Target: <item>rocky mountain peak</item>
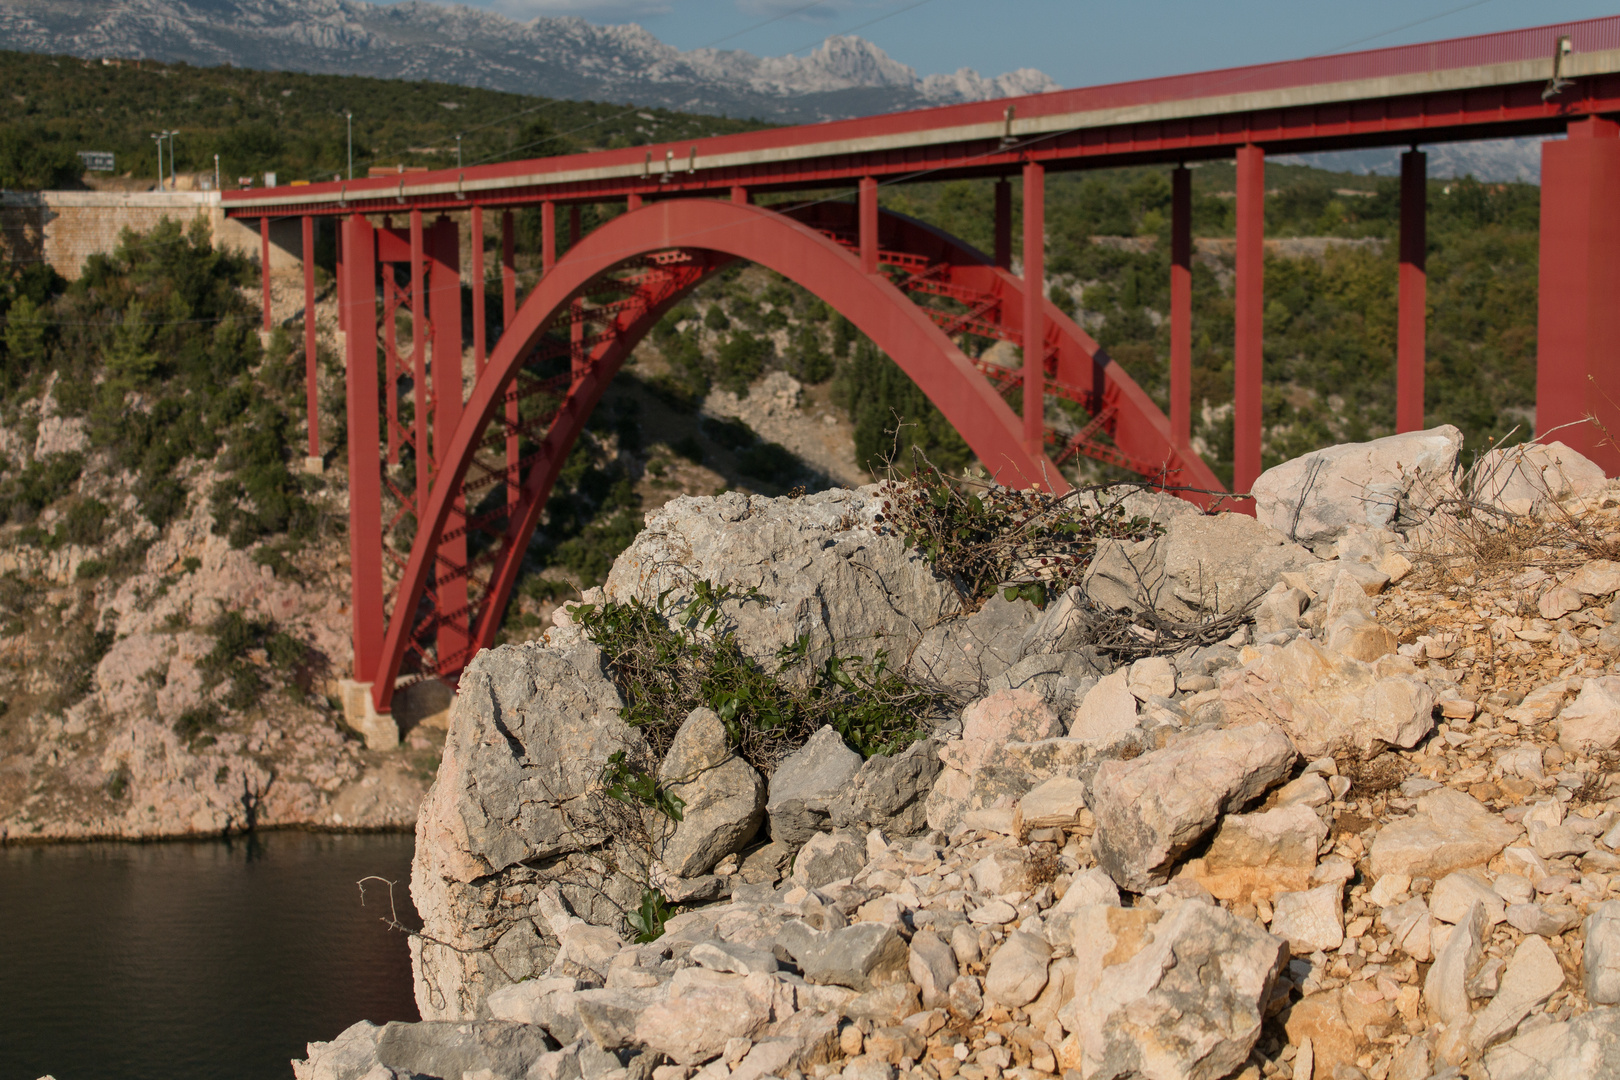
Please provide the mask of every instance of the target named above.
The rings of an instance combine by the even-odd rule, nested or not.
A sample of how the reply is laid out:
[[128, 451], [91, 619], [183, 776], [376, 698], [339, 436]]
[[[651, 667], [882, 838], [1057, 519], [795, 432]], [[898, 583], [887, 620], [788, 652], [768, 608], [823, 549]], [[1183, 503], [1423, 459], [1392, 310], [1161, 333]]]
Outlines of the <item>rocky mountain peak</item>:
[[0, 11], [0, 33], [12, 48], [89, 57], [136, 57], [210, 65], [441, 80], [525, 94], [624, 102], [795, 123], [1056, 89], [1047, 76], [1029, 68], [988, 79], [969, 69], [924, 77], [859, 36], [832, 36], [806, 56], [761, 57], [741, 50], [698, 49], [681, 53], [637, 24], [600, 26], [578, 17], [537, 17], [524, 23], [480, 8], [413, 0], [389, 5], [353, 0], [40, 0], [9, 0]]

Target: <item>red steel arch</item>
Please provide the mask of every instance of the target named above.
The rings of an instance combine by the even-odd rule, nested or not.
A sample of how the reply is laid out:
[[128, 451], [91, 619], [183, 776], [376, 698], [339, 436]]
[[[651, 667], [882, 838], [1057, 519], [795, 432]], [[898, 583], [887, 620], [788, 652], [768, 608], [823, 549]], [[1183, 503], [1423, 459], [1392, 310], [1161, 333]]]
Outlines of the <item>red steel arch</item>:
[[618, 314], [616, 326], [576, 372], [562, 405], [522, 483], [520, 510], [509, 517], [467, 656], [439, 659], [440, 674], [450, 674], [493, 638], [497, 612], [504, 608], [529, 538], [555, 478], [590, 413], [629, 352], [671, 305], [721, 264], [740, 258], [765, 266], [802, 285], [845, 316], [899, 364], [944, 414], [997, 481], [1019, 486], [1038, 484], [1060, 492], [1068, 488], [1049, 457], [1033, 458], [1020, 444], [1021, 421], [993, 386], [929, 315], [883, 274], [864, 274], [858, 260], [840, 242], [805, 224], [766, 208], [715, 200], [680, 199], [650, 204], [612, 220], [583, 238], [535, 287], [493, 350], [447, 445], [434, 452], [439, 466], [425, 506], [419, 511], [415, 537], [387, 626], [379, 669], [370, 680], [377, 711], [388, 711], [396, 678], [421, 629], [417, 616], [438, 566], [441, 541], [466, 535], [464, 494], [467, 472], [519, 369], [548, 329], [568, 313], [571, 301], [612, 271], [645, 256], [677, 251], [671, 262], [694, 269]]

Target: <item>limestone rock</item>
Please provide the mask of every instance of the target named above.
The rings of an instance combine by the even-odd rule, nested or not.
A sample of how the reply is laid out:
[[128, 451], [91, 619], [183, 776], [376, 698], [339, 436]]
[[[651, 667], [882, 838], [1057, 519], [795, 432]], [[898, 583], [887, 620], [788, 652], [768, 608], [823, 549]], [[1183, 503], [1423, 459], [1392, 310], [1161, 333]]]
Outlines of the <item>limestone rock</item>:
[[792, 878], [794, 882], [807, 888], [817, 888], [830, 882], [853, 877], [865, 863], [864, 845], [856, 835], [846, 830], [815, 835], [802, 847], [795, 858]]
[[1520, 835], [1519, 830], [1464, 793], [1444, 788], [1419, 797], [1416, 815], [1391, 822], [1379, 831], [1370, 850], [1369, 863], [1374, 878], [1394, 873], [1439, 879], [1453, 871], [1484, 864]]
[[1186, 872], [1218, 899], [1249, 903], [1257, 899], [1271, 900], [1277, 893], [1308, 890], [1320, 847], [1327, 837], [1327, 827], [1305, 802], [1285, 803], [1269, 811], [1243, 815], [1228, 815], [1221, 824], [1203, 858], [1188, 862]]
[[1528, 936], [1518, 945], [1501, 976], [1500, 987], [1489, 1003], [1474, 1017], [1468, 1040], [1477, 1048], [1484, 1048], [1511, 1032], [1531, 1010], [1564, 985], [1564, 972], [1552, 950], [1540, 936]]
[[1068, 731], [1069, 737], [1102, 743], [1106, 743], [1134, 732], [1138, 727], [1138, 700], [1128, 687], [1129, 672], [1125, 669], [1120, 669], [1102, 678], [1086, 694], [1070, 720]]
[[1429, 1007], [1442, 1022], [1450, 1025], [1469, 1018], [1469, 1003], [1466, 986], [1481, 961], [1483, 937], [1487, 921], [1485, 907], [1475, 902], [1467, 915], [1454, 927], [1425, 977], [1423, 996]]
[[1078, 823], [1080, 813], [1085, 807], [1086, 788], [1084, 783], [1074, 777], [1058, 776], [1042, 782], [1023, 796], [1018, 805], [1024, 826], [1028, 828], [1066, 828]]
[[798, 750], [779, 763], [769, 782], [766, 811], [770, 819], [772, 840], [798, 846], [822, 829], [830, 817], [829, 806], [847, 795], [851, 782], [863, 764], [861, 756], [846, 745], [840, 735], [830, 726], [823, 726]]
[[1483, 905], [1487, 914], [1487, 926], [1493, 926], [1503, 920], [1505, 905], [1502, 898], [1487, 878], [1476, 871], [1464, 870], [1450, 873], [1436, 883], [1429, 898], [1429, 909], [1434, 917], [1446, 923], [1458, 923], [1465, 918], [1474, 902]]
[[635, 1019], [634, 1040], [684, 1065], [696, 1065], [716, 1056], [732, 1038], [753, 1039], [772, 1020], [769, 976], [755, 975], [746, 977], [724, 976], [724, 980], [698, 984], [677, 997], [673, 991], [669, 999], [646, 1007]]
[[1587, 753], [1610, 750], [1620, 743], [1620, 675], [1586, 679], [1576, 700], [1563, 708], [1558, 715], [1559, 744], [1569, 753]]
[[1008, 601], [999, 591], [969, 618], [942, 622], [927, 631], [909, 661], [908, 670], [927, 681], [944, 685], [963, 693], [983, 692], [990, 680], [1006, 671], [1023, 656], [1025, 641], [1036, 621], [1039, 611], [1027, 600]]
[[1061, 717], [1069, 716], [1102, 675], [1112, 667], [1111, 662], [1088, 649], [1052, 654], [1031, 652], [1002, 674], [990, 680], [985, 689], [992, 694], [1005, 690], [1026, 690], [1042, 697], [1055, 714]]
[[1127, 688], [1134, 697], [1143, 702], [1154, 696], [1169, 698], [1176, 692], [1176, 671], [1168, 659], [1160, 656], [1152, 656], [1136, 661], [1127, 670]]
[[1399, 674], [1380, 677], [1374, 665], [1325, 649], [1313, 641], [1300, 637], [1281, 649], [1267, 650], [1251, 663], [1222, 677], [1222, 696], [1229, 724], [1255, 719], [1282, 725], [1300, 752], [1311, 759], [1350, 749], [1366, 757], [1387, 746], [1412, 747], [1433, 729], [1434, 693], [1419, 676]]
[[1253, 484], [1258, 519], [1294, 541], [1311, 544], [1333, 542], [1354, 526], [1385, 528], [1395, 522], [1403, 506], [1421, 495], [1424, 486], [1447, 482], [1454, 470], [1462, 442], [1461, 432], [1448, 424], [1428, 430], [1395, 435], [1363, 443], [1341, 444], [1315, 451], [1266, 470]]
[[1489, 1051], [1484, 1057], [1491, 1080], [1591, 1080], [1596, 1077], [1620, 1075], [1620, 1008], [1597, 1008], [1570, 1021], [1548, 1024], [1525, 1033]]
[[1341, 903], [1341, 885], [1333, 882], [1305, 891], [1278, 894], [1275, 899], [1274, 914], [1270, 926], [1271, 933], [1288, 941], [1295, 955], [1308, 955], [1313, 952], [1336, 950], [1344, 939], [1343, 914]]
[[1555, 441], [1547, 444], [1533, 443], [1486, 451], [1473, 471], [1477, 479], [1474, 496], [1489, 505], [1519, 513], [1539, 513], [1554, 503], [1580, 498], [1602, 490], [1607, 480], [1602, 468], [1561, 442]]
[[924, 804], [929, 827], [948, 832], [960, 821], [961, 814], [970, 807], [975, 775], [1011, 741], [1043, 740], [1063, 734], [1061, 723], [1039, 695], [1023, 690], [1006, 690], [975, 701], [964, 710], [961, 737], [940, 747], [939, 756], [945, 766]]
[[1227, 613], [1251, 607], [1268, 591], [1282, 573], [1302, 570], [1318, 561], [1311, 553], [1260, 522], [1243, 514], [1224, 513], [1215, 515], [1181, 514], [1166, 519], [1164, 535], [1140, 542], [1102, 541], [1082, 583], [1091, 602], [1113, 610], [1157, 608], [1183, 618], [1200, 611]]
[[715, 497], [678, 497], [647, 516], [646, 527], [615, 562], [604, 589], [607, 599], [624, 603], [633, 597], [652, 605], [669, 589], [665, 603], [679, 605], [689, 599], [694, 580], [739, 589], [758, 588], [768, 601], [729, 600], [722, 607], [746, 653], [767, 662], [780, 648], [807, 634], [812, 653], [833, 647], [870, 653], [882, 647], [898, 658], [921, 639], [916, 627], [931, 626], [960, 608], [957, 595], [902, 538], [880, 532], [874, 518], [882, 512], [883, 488], [873, 485], [854, 490], [831, 489], [796, 499], [774, 499], [731, 492]]
[[[348, 1028], [330, 1043], [309, 1043], [307, 1061], [293, 1063], [298, 1080], [355, 1080], [374, 1075], [458, 1077], [468, 1073], [502, 1076], [524, 1076], [530, 1061], [556, 1047], [543, 1030], [532, 1025], [493, 1020], [466, 1023], [440, 1022], [403, 1023], [395, 1021], [379, 1027], [363, 1021]], [[373, 1072], [379, 1068], [389, 1071], [379, 1074]]]
[[1277, 728], [1259, 723], [1248, 727], [1208, 732], [1129, 761], [1106, 761], [1098, 768], [1091, 785], [1093, 809], [1098, 825], [1093, 845], [1100, 864], [1121, 887], [1139, 892], [1167, 880], [1172, 863], [1209, 831], [1221, 813], [1239, 809], [1287, 775], [1296, 755], [1286, 736]]
[[681, 819], [663, 839], [657, 854], [670, 872], [686, 879], [705, 874], [726, 856], [740, 850], [755, 836], [763, 820], [766, 800], [766, 783], [750, 765], [730, 752], [724, 724], [712, 710], [699, 707], [682, 723], [659, 770], [659, 781], [685, 802]]
[[1058, 1052], [1060, 1066], [1100, 1080], [1139, 1076], [1215, 1080], [1238, 1070], [1259, 1036], [1263, 1010], [1274, 980], [1286, 958], [1287, 945], [1255, 925], [1220, 908], [1194, 901], [1175, 901], [1158, 910], [1098, 906], [1081, 909], [1074, 919], [1074, 998], [1061, 1014], [1063, 1026], [1072, 1032]]
[[795, 921], [783, 925], [779, 941], [797, 963], [806, 981], [815, 984], [843, 986], [862, 991], [905, 980], [909, 963], [909, 951], [906, 943], [891, 925], [876, 923], [858, 923], [832, 930], [815, 931], [803, 922]]
[[1043, 914], [1043, 932], [1048, 943], [1056, 948], [1069, 946], [1073, 938], [1073, 918], [1081, 909], [1097, 905], [1119, 907], [1120, 895], [1113, 881], [1100, 868], [1094, 867], [1075, 875], [1063, 897]]
[[925, 805], [942, 768], [939, 753], [941, 743], [927, 738], [915, 743], [900, 753], [892, 755], [874, 755], [863, 763], [841, 796], [830, 803], [830, 821], [835, 828], [867, 831], [876, 828], [891, 836], [908, 836], [921, 831], [926, 825]]
[[613, 835], [609, 816], [619, 804], [595, 797], [608, 756], [623, 750], [633, 761], [647, 753], [641, 733], [619, 719], [623, 701], [604, 671], [600, 650], [587, 644], [561, 650], [528, 644], [482, 652], [465, 668], [452, 710], [443, 760], [418, 821], [410, 891], [428, 936], [455, 947], [411, 939], [418, 1006], [424, 1019], [467, 1019], [477, 1015], [487, 992], [512, 980], [542, 972], [556, 949], [536, 936], [525, 910], [508, 914], [486, 911], [477, 882], [527, 860], [544, 861], [556, 871], [577, 870], [572, 880], [561, 880], [562, 896], [591, 922], [606, 923], [639, 901], [641, 887], [628, 875], [599, 876], [572, 862], [604, 844], [622, 865], [633, 867], [645, 856]]
[[908, 971], [912, 981], [918, 985], [923, 1006], [929, 1009], [947, 1007], [949, 1002], [949, 988], [959, 975], [957, 959], [952, 947], [931, 930], [920, 930], [911, 938]]
[[1036, 999], [1047, 984], [1051, 949], [1045, 940], [1030, 933], [1016, 931], [1008, 936], [991, 961], [985, 977], [985, 992], [993, 1000], [1011, 1008], [1023, 1007]]
[[1614, 1004], [1620, 1001], [1620, 901], [1607, 901], [1593, 907], [1584, 924], [1585, 953], [1583, 958], [1584, 986], [1588, 1000], [1595, 1004]]

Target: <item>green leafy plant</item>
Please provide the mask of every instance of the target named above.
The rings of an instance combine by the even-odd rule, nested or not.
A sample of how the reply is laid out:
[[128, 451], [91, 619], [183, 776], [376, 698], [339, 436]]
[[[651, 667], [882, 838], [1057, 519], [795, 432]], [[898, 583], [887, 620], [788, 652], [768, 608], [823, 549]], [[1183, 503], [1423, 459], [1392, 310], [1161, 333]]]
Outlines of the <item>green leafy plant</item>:
[[639, 944], [651, 943], [663, 935], [667, 921], [675, 914], [661, 893], [652, 889], [644, 889], [639, 907], [627, 913], [627, 920], [635, 933], [635, 942]]
[[676, 822], [683, 820], [685, 801], [659, 783], [655, 775], [627, 763], [625, 751], [620, 750], [611, 755], [604, 767], [601, 778], [606, 796], [628, 805], [641, 804]]
[[651, 605], [638, 600], [575, 607], [573, 616], [603, 651], [627, 704], [620, 715], [643, 732], [656, 759], [662, 759], [683, 719], [696, 707], [711, 707], [725, 725], [730, 743], [746, 761], [768, 774], [782, 757], [803, 744], [814, 731], [829, 723], [863, 756], [894, 753], [927, 736], [945, 709], [945, 695], [913, 683], [890, 666], [887, 654], [880, 651], [873, 656], [813, 655], [806, 636], [778, 650], [770, 669], [746, 655], [726, 614], [727, 605], [767, 602], [757, 589], [739, 589], [702, 580], [691, 583], [688, 595], [675, 601], [667, 590]]

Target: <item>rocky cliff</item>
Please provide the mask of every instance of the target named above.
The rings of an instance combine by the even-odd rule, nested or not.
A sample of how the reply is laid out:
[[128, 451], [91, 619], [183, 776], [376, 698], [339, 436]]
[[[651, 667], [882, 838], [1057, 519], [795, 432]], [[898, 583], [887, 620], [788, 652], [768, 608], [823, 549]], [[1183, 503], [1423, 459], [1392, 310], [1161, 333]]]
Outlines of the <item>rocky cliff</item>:
[[[987, 490], [976, 504], [1006, 531], [961, 528], [964, 548], [940, 551], [926, 537], [950, 497], [901, 485], [777, 500], [732, 495], [671, 503], [620, 558], [603, 592], [562, 614], [544, 641], [482, 653], [455, 700], [444, 762], [420, 817], [412, 890], [426, 925], [412, 943], [422, 1024], [357, 1025], [294, 1065], [298, 1076], [694, 1077], [1103, 1077], [1400, 1080], [1608, 1075], [1620, 1069], [1620, 800], [1610, 798], [1620, 773], [1620, 488], [1559, 444], [1492, 453], [1460, 472], [1456, 431], [1446, 428], [1314, 453], [1271, 470], [1256, 487], [1259, 519], [1201, 515], [1159, 498], [1115, 493], [1061, 501]], [[886, 681], [805, 722], [829, 684], [793, 655], [893, 664]], [[855, 716], [875, 700], [916, 703], [907, 737], [875, 749]], [[972, 544], [1015, 553], [992, 598], [963, 584]], [[802, 731], [781, 753], [760, 731]], [[1030, 531], [1047, 514], [1073, 528]]]

